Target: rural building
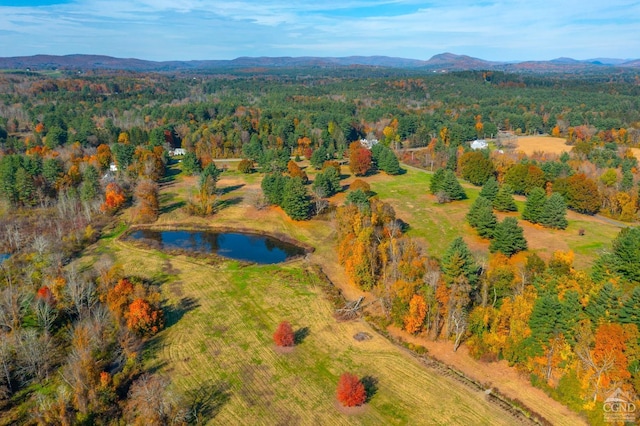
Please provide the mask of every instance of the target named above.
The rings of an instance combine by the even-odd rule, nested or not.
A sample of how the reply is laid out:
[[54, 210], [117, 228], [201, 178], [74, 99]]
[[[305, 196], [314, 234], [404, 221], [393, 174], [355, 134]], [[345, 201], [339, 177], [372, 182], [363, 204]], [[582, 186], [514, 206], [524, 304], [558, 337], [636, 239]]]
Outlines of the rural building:
[[118, 168], [116, 164], [115, 163], [111, 163], [109, 167], [109, 169], [111, 172], [115, 172], [118, 171]]
[[184, 155], [186, 154], [186, 150], [183, 148], [175, 148], [171, 150], [169, 150], [169, 155], [172, 156], [177, 156]]
[[370, 139], [372, 140], [364, 139], [360, 139], [360, 142], [362, 146], [368, 149], [370, 149], [375, 145], [379, 143], [380, 142], [376, 139]]
[[482, 139], [480, 139], [472, 141], [470, 145], [472, 150], [488, 149], [488, 144], [486, 140]]

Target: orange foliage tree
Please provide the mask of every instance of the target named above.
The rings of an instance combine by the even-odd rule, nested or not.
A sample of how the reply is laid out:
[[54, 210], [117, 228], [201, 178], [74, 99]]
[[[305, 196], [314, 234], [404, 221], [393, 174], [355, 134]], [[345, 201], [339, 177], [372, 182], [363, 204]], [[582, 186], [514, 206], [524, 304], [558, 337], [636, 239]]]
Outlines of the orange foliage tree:
[[131, 303], [126, 314], [126, 323], [128, 328], [141, 335], [153, 335], [162, 329], [164, 323], [162, 311], [151, 306], [148, 301], [142, 298], [138, 298]]
[[274, 341], [277, 346], [285, 347], [289, 347], [294, 346], [295, 342], [295, 336], [291, 324], [287, 321], [282, 321], [278, 326], [273, 336]]
[[352, 407], [361, 405], [365, 403], [367, 398], [366, 391], [363, 384], [355, 374], [347, 373], [343, 373], [339, 380], [337, 388], [337, 399], [344, 407]]
[[109, 183], [105, 190], [105, 200], [101, 207], [101, 211], [108, 213], [113, 213], [117, 211], [124, 203], [126, 198], [123, 189], [116, 183]]
[[426, 315], [427, 309], [426, 303], [423, 296], [416, 294], [414, 294], [409, 303], [409, 313], [404, 319], [404, 323], [406, 331], [413, 334], [417, 333], [422, 331], [423, 326]]

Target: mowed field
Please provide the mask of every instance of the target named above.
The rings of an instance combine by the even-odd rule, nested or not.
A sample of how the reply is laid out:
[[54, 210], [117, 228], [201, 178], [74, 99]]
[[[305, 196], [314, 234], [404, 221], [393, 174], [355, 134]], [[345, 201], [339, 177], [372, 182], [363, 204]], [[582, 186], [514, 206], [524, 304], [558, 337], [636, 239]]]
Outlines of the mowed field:
[[571, 152], [572, 147], [566, 144], [566, 139], [547, 136], [526, 136], [517, 138], [517, 146], [516, 150], [524, 152], [527, 155], [531, 155], [537, 152], [543, 152], [547, 153], [560, 154], [563, 152]]
[[[303, 260], [279, 266], [243, 266], [231, 260], [214, 265], [182, 256], [172, 257], [159, 252], [134, 247], [125, 242], [112, 241], [109, 248], [128, 273], [147, 277], [159, 283], [170, 307], [166, 328], [151, 341], [146, 354], [149, 368], [172, 379], [173, 391], [183, 395], [198, 396], [202, 402], [201, 412], [213, 424], [281, 425], [298, 424], [308, 425], [393, 424], [512, 424], [515, 420], [505, 412], [487, 402], [482, 391], [473, 391], [454, 381], [427, 370], [408, 354], [378, 335], [364, 322], [337, 322], [332, 315], [333, 309], [323, 295], [318, 276], [308, 268]], [[364, 408], [351, 411], [340, 409], [334, 397], [338, 377], [347, 370], [366, 378], [374, 393]], [[285, 319], [291, 322], [301, 341], [291, 353], [282, 353], [273, 344], [272, 335], [278, 323]], [[362, 331], [374, 336], [370, 341], [357, 342], [352, 336]]]
[[[516, 150], [521, 151], [527, 155], [532, 155], [537, 152], [543, 152], [547, 153], [560, 154], [563, 152], [569, 153], [573, 147], [566, 144], [566, 140], [563, 138], [559, 138], [548, 136], [523, 136], [517, 138], [517, 146]], [[630, 148], [634, 156], [640, 161], [640, 148]]]
[[[465, 184], [465, 190], [469, 199], [440, 205], [428, 191], [431, 175], [424, 171], [404, 166], [408, 171], [400, 177], [392, 177], [381, 174], [368, 178], [372, 189], [383, 200], [392, 204], [396, 210], [397, 216], [409, 224], [408, 235], [421, 239], [429, 254], [440, 257], [454, 239], [459, 236], [463, 237], [472, 250], [482, 257], [488, 254], [489, 241], [477, 237], [476, 233], [467, 223], [465, 217], [471, 205], [480, 192], [480, 188]], [[610, 243], [620, 230], [613, 222], [568, 211], [569, 225], [566, 230], [552, 230], [520, 220], [519, 223], [523, 228], [530, 249], [547, 260], [557, 250], [565, 251], [572, 250], [575, 254], [575, 267], [582, 269], [589, 268], [602, 251], [610, 247]], [[519, 217], [524, 207], [524, 197], [518, 197], [517, 204], [519, 212], [508, 215]], [[507, 215], [498, 212], [498, 218], [502, 219]], [[579, 230], [584, 230], [584, 235], [580, 235]]]
[[[377, 334], [364, 322], [336, 322], [321, 290], [319, 277], [308, 267], [311, 263], [321, 265], [325, 272], [351, 300], [363, 293], [350, 286], [336, 258], [334, 225], [331, 215], [302, 222], [293, 222], [278, 208], [255, 209], [252, 200], [260, 186], [261, 174], [244, 175], [228, 170], [219, 181], [221, 208], [213, 217], [204, 219], [187, 216], [181, 208], [194, 189], [196, 178], [176, 174], [164, 183], [161, 193], [161, 215], [156, 225], [180, 227], [186, 225], [249, 229], [289, 235], [316, 248], [306, 259], [279, 266], [246, 266], [230, 261], [211, 264], [201, 260], [144, 249], [107, 237], [86, 254], [111, 254], [129, 273], [147, 277], [158, 283], [169, 306], [166, 329], [153, 339], [146, 353], [149, 368], [170, 377], [176, 393], [203, 398], [202, 413], [216, 424], [511, 424], [516, 420], [486, 401], [483, 393], [466, 387], [422, 366], [412, 357]], [[487, 256], [489, 243], [476, 237], [463, 218], [480, 189], [466, 185], [468, 200], [441, 205], [427, 192], [431, 174], [408, 167], [406, 173], [400, 176], [375, 175], [365, 178], [381, 199], [394, 205], [398, 216], [409, 224], [408, 234], [422, 241], [428, 253], [439, 257], [454, 238], [461, 234], [479, 257]], [[570, 213], [570, 228], [565, 231], [550, 231], [521, 222], [532, 249], [547, 257], [555, 247], [576, 250], [576, 264], [585, 267], [593, 260], [599, 247], [606, 248], [619, 229], [613, 225]], [[352, 371], [375, 382], [375, 393], [364, 409], [347, 413], [335, 402], [335, 388], [339, 375], [345, 371]], [[555, 424], [575, 424], [579, 422], [543, 398], [528, 398], [529, 393], [524, 383], [520, 392], [508, 396], [520, 399]], [[281, 353], [272, 344], [272, 334], [279, 321], [287, 319], [304, 337], [292, 353]], [[373, 335], [373, 340], [358, 342], [352, 338], [359, 330]], [[338, 194], [332, 201], [340, 205], [345, 194]], [[342, 180], [345, 187], [354, 179], [350, 176]], [[578, 236], [577, 229], [586, 229], [586, 236]]]

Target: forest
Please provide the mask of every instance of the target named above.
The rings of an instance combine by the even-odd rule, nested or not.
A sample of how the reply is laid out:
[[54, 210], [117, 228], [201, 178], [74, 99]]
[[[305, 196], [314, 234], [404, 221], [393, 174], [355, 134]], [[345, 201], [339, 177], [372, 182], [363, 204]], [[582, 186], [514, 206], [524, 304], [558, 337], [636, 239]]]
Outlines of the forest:
[[[195, 185], [178, 207], [195, 220], [215, 221], [225, 202], [219, 183], [226, 172], [259, 181], [260, 192], [250, 194], [250, 209], [280, 208], [296, 224], [330, 219], [335, 231], [331, 247], [351, 286], [379, 301], [380, 309], [366, 312], [365, 317], [383, 330], [391, 325], [417, 336], [454, 341], [453, 350], [465, 344], [472, 356], [485, 362], [504, 360], [528, 376], [532, 384], [596, 424], [602, 423], [600, 405], [614, 388], [640, 395], [640, 227], [640, 176], [636, 154], [640, 144], [640, 75], [633, 72], [610, 75], [531, 75], [488, 72], [423, 73], [362, 67], [338, 69], [245, 70], [175, 74], [102, 71], [0, 72], [0, 253], [3, 259], [0, 269], [0, 411], [10, 413], [9, 422], [44, 424], [94, 424], [197, 423], [201, 418], [188, 397], [165, 394], [166, 380], [145, 370], [145, 349], [171, 315], [156, 282], [130, 273], [105, 256], [88, 267], [80, 262], [88, 249], [136, 224], [153, 224], [166, 212], [162, 189], [179, 173]], [[445, 251], [432, 250], [423, 239], [410, 236], [411, 227], [367, 180], [380, 174], [402, 182], [407, 166], [427, 170], [429, 184], [419, 190], [437, 205], [469, 204], [465, 223], [488, 248], [481, 256], [461, 237], [452, 239]], [[577, 268], [573, 251], [531, 251], [523, 232], [523, 224], [547, 232], [566, 232], [571, 214], [603, 217], [619, 225], [619, 233], [597, 254], [591, 268]], [[565, 139], [566, 151], [560, 155], [541, 150], [529, 156], [517, 150], [517, 136], [544, 135]], [[489, 140], [489, 149], [471, 150], [471, 140]]]

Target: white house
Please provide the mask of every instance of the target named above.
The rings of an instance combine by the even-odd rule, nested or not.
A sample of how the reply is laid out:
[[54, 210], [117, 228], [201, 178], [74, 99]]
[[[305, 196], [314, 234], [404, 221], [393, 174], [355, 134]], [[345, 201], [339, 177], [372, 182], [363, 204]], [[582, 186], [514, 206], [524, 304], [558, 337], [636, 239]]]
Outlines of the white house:
[[109, 169], [111, 172], [115, 172], [118, 171], [118, 168], [116, 164], [115, 163], [111, 163], [109, 167]]
[[474, 150], [486, 149], [488, 148], [488, 144], [486, 140], [482, 139], [478, 139], [471, 142], [471, 149]]
[[362, 146], [368, 149], [370, 149], [375, 145], [379, 143], [380, 142], [376, 139], [370, 139], [372, 140], [364, 139], [360, 139], [360, 142]]
[[174, 149], [169, 151], [169, 155], [172, 156], [177, 156], [184, 155], [186, 154], [186, 150], [183, 148], [176, 148]]

